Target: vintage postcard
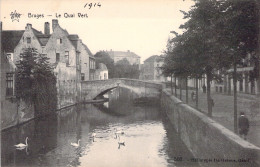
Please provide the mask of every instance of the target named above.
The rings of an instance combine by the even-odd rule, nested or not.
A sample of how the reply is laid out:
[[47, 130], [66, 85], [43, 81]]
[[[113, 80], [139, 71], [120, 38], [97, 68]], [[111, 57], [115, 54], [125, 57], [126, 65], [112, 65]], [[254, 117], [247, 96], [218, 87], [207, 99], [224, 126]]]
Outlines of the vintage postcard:
[[53, 167], [167, 167], [213, 167], [217, 166], [234, 167], [260, 167], [260, 65], [260, 3], [256, 0], [0, 0], [1, 78], [1, 167], [36, 167], [40, 166]]

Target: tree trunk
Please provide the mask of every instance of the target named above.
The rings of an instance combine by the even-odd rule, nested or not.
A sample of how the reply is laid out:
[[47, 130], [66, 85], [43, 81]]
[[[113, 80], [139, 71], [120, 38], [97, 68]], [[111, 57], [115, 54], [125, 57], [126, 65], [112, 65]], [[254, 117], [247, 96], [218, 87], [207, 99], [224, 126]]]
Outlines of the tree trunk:
[[211, 76], [211, 72], [207, 72], [207, 98], [208, 112], [208, 116], [211, 117], [212, 117], [212, 101], [211, 98], [212, 100], [211, 95], [211, 89], [210, 88], [211, 84], [210, 86]]
[[188, 78], [186, 76], [186, 84], [185, 82], [186, 86], [186, 102], [188, 105]]
[[195, 82], [196, 96], [196, 107], [198, 110], [198, 78], [197, 76]]
[[[258, 44], [257, 51], [256, 49], [257, 60], [256, 64], [258, 69], [256, 70], [258, 70], [258, 74], [256, 79], [257, 81], [256, 89], [257, 88], [256, 94], [259, 100], [260, 100], [260, 17], [258, 17]], [[258, 16], [260, 15], [260, 1], [258, 0], [256, 0], [258, 13]]]
[[234, 66], [233, 79], [234, 95], [234, 132], [237, 133], [237, 68], [236, 59], [234, 59]]
[[179, 77], [179, 81], [180, 79], [179, 83], [180, 95], [180, 100], [182, 100], [182, 88], [181, 79], [183, 78]]
[[177, 80], [175, 75], [174, 79], [175, 77], [175, 97], [177, 97]]
[[173, 80], [172, 82], [173, 78], [173, 74], [171, 74], [171, 95], [173, 95]]

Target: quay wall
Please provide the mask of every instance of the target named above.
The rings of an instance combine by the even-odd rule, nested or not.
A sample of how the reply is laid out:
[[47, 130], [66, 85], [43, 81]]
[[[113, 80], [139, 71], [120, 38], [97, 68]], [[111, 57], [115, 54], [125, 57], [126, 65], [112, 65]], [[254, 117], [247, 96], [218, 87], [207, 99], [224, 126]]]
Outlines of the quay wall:
[[221, 125], [208, 117], [197, 110], [185, 104], [180, 100], [173, 96], [167, 91], [163, 90], [161, 97], [161, 105], [162, 109], [166, 114], [182, 140], [195, 157], [194, 161], [200, 162], [201, 166], [249, 166], [251, 167], [260, 165], [259, 158], [260, 160], [260, 148], [242, 139], [231, 131]]

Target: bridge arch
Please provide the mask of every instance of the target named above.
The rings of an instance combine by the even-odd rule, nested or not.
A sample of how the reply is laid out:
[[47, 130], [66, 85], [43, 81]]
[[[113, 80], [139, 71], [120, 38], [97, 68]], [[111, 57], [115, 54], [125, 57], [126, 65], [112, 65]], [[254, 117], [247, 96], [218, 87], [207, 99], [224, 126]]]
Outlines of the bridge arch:
[[108, 92], [118, 87], [111, 87], [113, 88], [109, 88], [101, 92], [95, 97], [93, 99], [95, 100], [97, 97], [102, 96]]
[[111, 90], [117, 87], [124, 87], [130, 89], [134, 92], [140, 97], [158, 97], [159, 99], [163, 86], [163, 85], [159, 83], [150, 82], [132, 79], [127, 79], [122, 78], [118, 79], [99, 80], [85, 81], [81, 82], [81, 99], [82, 101], [87, 100], [91, 100], [95, 99], [98, 95], [102, 95]]

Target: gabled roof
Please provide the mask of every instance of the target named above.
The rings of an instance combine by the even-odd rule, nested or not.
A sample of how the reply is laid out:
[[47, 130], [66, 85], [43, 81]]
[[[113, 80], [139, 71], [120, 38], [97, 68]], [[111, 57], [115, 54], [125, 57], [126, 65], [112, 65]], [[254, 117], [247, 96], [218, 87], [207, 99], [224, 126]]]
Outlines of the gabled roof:
[[32, 28], [33, 31], [36, 36], [38, 35], [42, 35], [44, 34], [40, 31], [36, 30], [37, 29]]
[[13, 53], [15, 48], [19, 42], [24, 32], [24, 30], [13, 31], [13, 30], [11, 31], [2, 31], [2, 43], [3, 51], [8, 52], [9, 52]]
[[42, 46], [46, 46], [47, 43], [51, 35], [40, 34], [35, 36], [37, 37], [39, 42], [41, 45]]
[[51, 35], [47, 35], [42, 33], [42, 32], [37, 30], [33, 28], [32, 29], [32, 30], [34, 34], [38, 40], [41, 46], [46, 46], [47, 43]]
[[83, 45], [85, 48], [90, 57], [94, 58], [95, 59], [94, 55], [92, 54], [88, 47], [84, 44]]
[[69, 36], [68, 34], [68, 39], [72, 42], [73, 46], [77, 49], [77, 43], [79, 39], [79, 36], [76, 34], [70, 34]]

